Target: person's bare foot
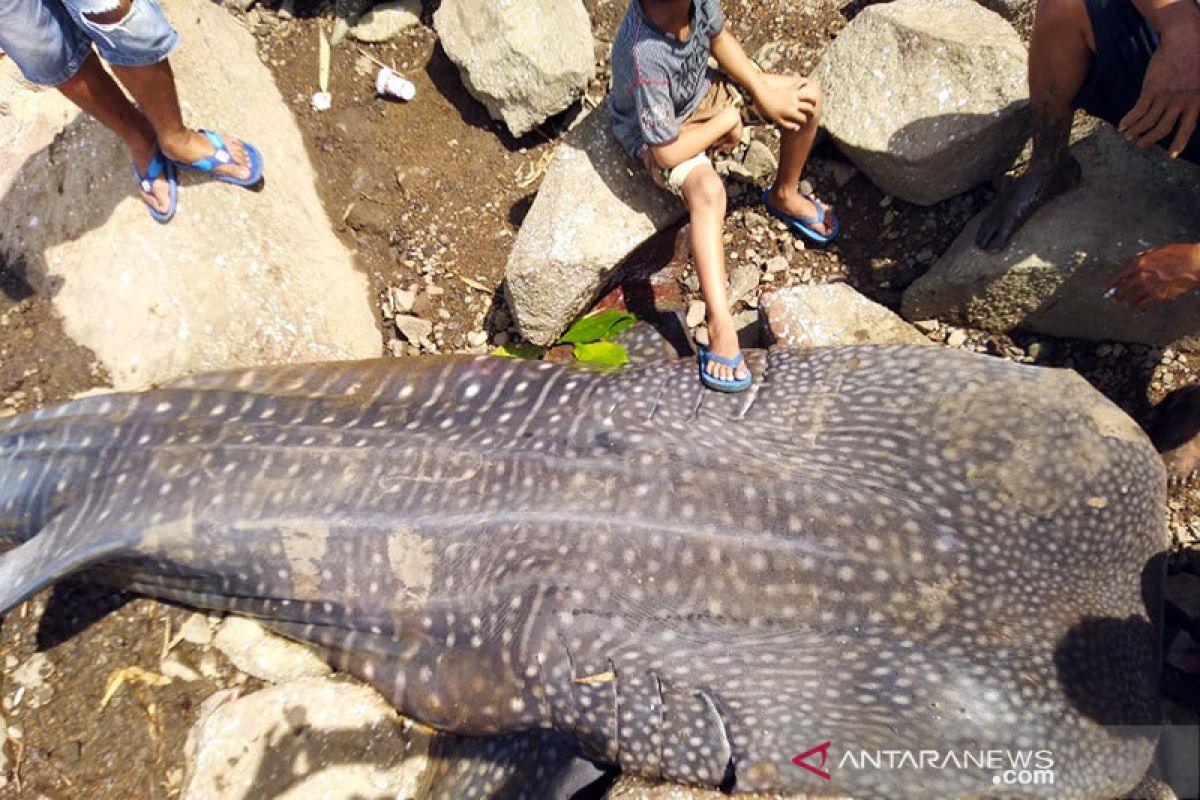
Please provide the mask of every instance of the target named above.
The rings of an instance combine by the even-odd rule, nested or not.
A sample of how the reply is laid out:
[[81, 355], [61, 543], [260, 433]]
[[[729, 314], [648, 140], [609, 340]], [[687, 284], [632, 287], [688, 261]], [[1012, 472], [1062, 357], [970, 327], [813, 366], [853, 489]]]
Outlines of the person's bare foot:
[[[213, 144], [201, 133], [193, 130], [186, 130], [178, 135], [161, 141], [160, 145], [165, 155], [172, 160], [182, 164], [186, 164], [212, 156], [214, 152]], [[215, 173], [229, 176], [242, 180], [248, 179], [251, 173], [250, 158], [241, 140], [228, 136], [222, 135], [223, 140], [233, 159], [231, 163], [220, 165], [211, 170]]]
[[[729, 359], [735, 358], [741, 352], [733, 319], [728, 315], [723, 319], [719, 319], [714, 316], [710, 317], [707, 325], [710, 342], [707, 350], [714, 355]], [[709, 360], [706, 371], [709, 375], [723, 381], [740, 381], [749, 375], [748, 367], [743, 363], [735, 369]]]
[[1030, 216], [1047, 202], [1075, 187], [1081, 179], [1081, 166], [1070, 154], [1065, 154], [1058, 161], [1047, 167], [1031, 165], [1020, 177], [1007, 181], [991, 208], [985, 215], [976, 236], [976, 246], [986, 251], [997, 251], [1006, 246], [1011, 238]]
[[1172, 391], [1156, 408], [1154, 423], [1150, 432], [1152, 441], [1161, 454], [1171, 486], [1181, 486], [1192, 482], [1200, 469], [1200, 386], [1192, 385]]
[[[791, 216], [805, 218], [815, 218], [821, 214], [816, 204], [806, 197], [796, 188], [786, 188], [776, 184], [767, 192], [767, 202], [775, 209]], [[812, 224], [807, 226], [824, 236], [829, 235], [833, 229], [832, 221], [828, 218], [820, 225]]]
[[[138, 185], [139, 194], [143, 202], [160, 214], [165, 214], [170, 208], [170, 189], [165, 173], [156, 177], [151, 183], [151, 191], [146, 193], [139, 180]], [[147, 145], [138, 147], [132, 154], [134, 163], [139, 175], [146, 175], [158, 146], [151, 141]]]

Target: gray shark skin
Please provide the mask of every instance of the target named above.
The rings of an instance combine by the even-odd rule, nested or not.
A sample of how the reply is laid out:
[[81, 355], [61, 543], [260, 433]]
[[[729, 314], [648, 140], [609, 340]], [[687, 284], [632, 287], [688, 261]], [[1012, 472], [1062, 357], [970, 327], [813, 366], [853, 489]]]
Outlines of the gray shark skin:
[[[98, 396], [0, 421], [0, 543], [0, 612], [77, 569], [149, 596], [266, 619], [275, 630], [318, 646], [334, 666], [374, 684], [407, 716], [442, 730], [479, 737], [543, 729], [570, 737], [590, 757], [646, 777], [743, 791], [773, 790], [856, 797], [1113, 797], [1135, 785], [1150, 764], [1157, 724], [1158, 616], [1166, 541], [1164, 469], [1140, 428], [1072, 372], [1021, 367], [992, 358], [922, 347], [865, 346], [751, 353], [754, 389], [732, 397], [701, 389], [692, 359], [603, 374], [536, 362], [454, 357], [286, 367], [201, 376], [145, 393]], [[900, 749], [1049, 751], [1053, 785], [1000, 786], [987, 766], [919, 770], [854, 768], [843, 754]], [[827, 779], [791, 760], [828, 741]]]

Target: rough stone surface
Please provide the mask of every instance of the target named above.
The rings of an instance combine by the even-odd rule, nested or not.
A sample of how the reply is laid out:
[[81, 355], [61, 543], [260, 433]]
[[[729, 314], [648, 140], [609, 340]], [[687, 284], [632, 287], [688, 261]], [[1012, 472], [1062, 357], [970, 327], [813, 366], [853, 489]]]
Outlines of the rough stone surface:
[[887, 308], [868, 299], [843, 282], [819, 285], [797, 286], [768, 293], [760, 300], [760, 309], [770, 343], [799, 347], [821, 347], [857, 344], [930, 344], [930, 340]]
[[592, 24], [581, 0], [512, 0], [502, 3], [491, 0], [444, 0], [434, 15], [434, 25], [444, 50], [457, 67], [470, 94], [485, 105], [493, 118], [503, 121], [514, 137], [528, 132], [581, 97], [594, 73]]
[[1158, 150], [1141, 151], [1129, 145], [1108, 126], [1072, 148], [1084, 171], [1082, 186], [1046, 205], [1019, 230], [1005, 250], [992, 255], [973, 247], [980, 219], [974, 219], [940, 260], [904, 294], [902, 312], [909, 319], [931, 318], [1001, 332], [1019, 328], [1059, 336], [1164, 344], [1178, 341], [1181, 348], [1200, 349], [1200, 296], [1194, 291], [1143, 314], [1103, 297], [1103, 283], [1130, 258], [1145, 250], [1170, 243], [1200, 241], [1200, 167], [1183, 162], [1173, 162]]
[[558, 147], [535, 200], [522, 225], [507, 263], [505, 286], [510, 308], [523, 336], [536, 344], [551, 345], [577, 315], [583, 312], [611, 276], [622, 259], [653, 234], [681, 217], [686, 209], [680, 201], [651, 183], [640, 166], [627, 156], [611, 134], [607, 105], [601, 106], [571, 132]]
[[330, 673], [330, 667], [307, 647], [267, 632], [260, 624], [252, 620], [238, 617], [228, 617], [220, 626], [213, 640], [213, 645], [229, 659], [237, 669], [252, 676], [271, 683], [281, 683], [302, 678], [320, 677]]
[[8, 739], [8, 731], [6, 722], [3, 716], [0, 716], [0, 789], [5, 788], [8, 782], [7, 743]]
[[367, 687], [324, 679], [311, 679], [274, 686], [239, 699], [232, 689], [217, 693], [202, 706], [199, 720], [189, 734], [185, 751], [188, 764], [183, 800], [258, 800], [262, 798], [286, 798], [290, 800], [339, 800], [414, 797], [427, 763], [422, 738], [406, 736], [402, 719], [379, 695]]
[[380, 355], [381, 341], [370, 306], [367, 282], [333, 232], [315, 190], [315, 178], [298, 127], [257, 54], [253, 37], [226, 10], [205, 0], [168, 0], [164, 8], [183, 38], [172, 60], [187, 122], [243, 136], [260, 146], [266, 161], [266, 187], [256, 193], [188, 173], [181, 175], [178, 212], [167, 226], [153, 222], [136, 193], [128, 156], [117, 137], [51, 90], [23, 83], [11, 59], [0, 59], [0, 103], [9, 109], [0, 126], [0, 257], [23, 274], [37, 291], [51, 296], [69, 337], [93, 350], [119, 388], [137, 388], [188, 372], [270, 363], [364, 358]]
[[420, 24], [421, 0], [398, 0], [394, 2], [382, 3], [371, 8], [349, 31], [349, 35], [356, 40], [371, 43], [388, 41], [407, 28]]
[[1026, 50], [1014, 28], [998, 15], [969, 0], [900, 0], [865, 7], [828, 48], [815, 74], [826, 92], [822, 125], [855, 164], [885, 191], [915, 203], [931, 204], [960, 193], [1001, 172], [1017, 154], [1026, 138], [1028, 119]]

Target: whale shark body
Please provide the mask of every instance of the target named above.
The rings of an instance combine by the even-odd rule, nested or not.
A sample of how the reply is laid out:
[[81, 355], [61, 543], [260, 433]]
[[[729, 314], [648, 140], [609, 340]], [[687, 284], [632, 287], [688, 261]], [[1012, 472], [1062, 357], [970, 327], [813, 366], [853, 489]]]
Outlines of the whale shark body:
[[[438, 730], [483, 737], [551, 731], [591, 759], [641, 776], [738, 792], [764, 790], [856, 797], [1112, 797], [1137, 784], [1152, 759], [1158, 719], [1158, 619], [1166, 542], [1164, 468], [1140, 428], [1074, 374], [926, 347], [860, 346], [806, 351], [779, 349], [751, 354], [754, 388], [728, 396], [701, 389], [693, 360], [665, 361], [609, 373], [489, 357], [437, 357], [247, 370], [189, 378], [149, 392], [95, 396], [0, 421], [0, 588], [1, 611], [76, 570], [130, 590], [196, 607], [257, 617], [282, 634], [315, 645], [333, 665], [377, 687], [404, 714]], [[1053, 783], [1002, 786], [989, 752], [1036, 754]], [[878, 752], [939, 753], [929, 760], [879, 766]]]

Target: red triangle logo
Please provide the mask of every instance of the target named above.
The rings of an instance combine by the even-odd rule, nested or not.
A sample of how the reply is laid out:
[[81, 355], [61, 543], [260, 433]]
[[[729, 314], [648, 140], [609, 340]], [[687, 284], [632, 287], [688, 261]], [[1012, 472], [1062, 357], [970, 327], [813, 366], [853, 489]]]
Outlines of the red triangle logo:
[[[826, 780], [831, 780], [831, 775], [823, 769], [826, 763], [828, 750], [831, 745], [830, 740], [810, 749], [792, 759], [794, 764], [805, 769]], [[807, 759], [817, 753], [820, 753], [820, 768], [807, 762]]]

